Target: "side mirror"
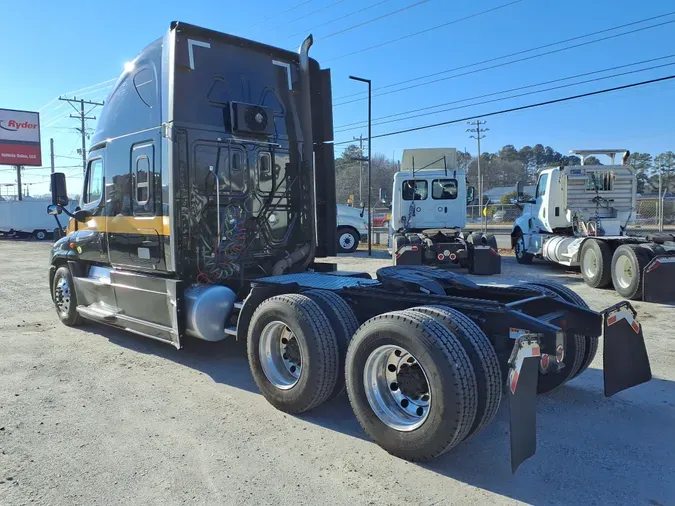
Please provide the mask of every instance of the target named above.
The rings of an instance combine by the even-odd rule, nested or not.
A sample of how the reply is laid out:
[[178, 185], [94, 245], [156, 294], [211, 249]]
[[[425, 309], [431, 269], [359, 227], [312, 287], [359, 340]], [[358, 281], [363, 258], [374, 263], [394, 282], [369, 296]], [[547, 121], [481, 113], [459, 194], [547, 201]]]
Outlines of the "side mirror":
[[52, 205], [59, 206], [68, 206], [69, 200], [66, 184], [66, 178], [64, 173], [57, 172], [51, 174], [51, 183], [52, 201]]
[[467, 186], [467, 204], [469, 204], [474, 201], [475, 195], [475, 189], [473, 186], [469, 186], [468, 188]]
[[59, 215], [62, 213], [62, 209], [60, 206], [56, 205], [49, 205], [47, 208], [47, 214], [55, 216]]
[[387, 203], [387, 196], [386, 191], [384, 188], [380, 188], [379, 191], [379, 199], [380, 203], [385, 204]]
[[365, 203], [366, 202], [362, 203], [362, 208], [360, 213], [360, 217], [363, 217], [365, 212]]
[[522, 181], [518, 181], [516, 187], [517, 199], [520, 200], [523, 198], [524, 194], [524, 182]]

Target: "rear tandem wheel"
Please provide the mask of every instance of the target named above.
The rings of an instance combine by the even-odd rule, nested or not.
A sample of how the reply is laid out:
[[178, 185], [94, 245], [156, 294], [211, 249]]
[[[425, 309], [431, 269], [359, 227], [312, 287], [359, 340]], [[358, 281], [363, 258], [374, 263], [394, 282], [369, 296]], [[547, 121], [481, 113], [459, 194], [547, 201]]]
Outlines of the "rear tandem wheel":
[[377, 315], [361, 326], [351, 341], [346, 358], [346, 381], [350, 404], [361, 426], [377, 444], [391, 454], [410, 461], [424, 461], [434, 459], [460, 442], [469, 434], [476, 416], [478, 394], [474, 370], [467, 354], [456, 336], [430, 316], [408, 310]]

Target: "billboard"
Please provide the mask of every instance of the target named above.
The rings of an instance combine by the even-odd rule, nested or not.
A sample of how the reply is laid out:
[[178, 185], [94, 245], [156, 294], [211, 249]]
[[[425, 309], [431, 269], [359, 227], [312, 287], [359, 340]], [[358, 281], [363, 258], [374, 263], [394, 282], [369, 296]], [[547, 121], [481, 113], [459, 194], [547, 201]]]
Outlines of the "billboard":
[[39, 113], [6, 109], [0, 109], [0, 165], [13, 165], [42, 166], [40, 139]]

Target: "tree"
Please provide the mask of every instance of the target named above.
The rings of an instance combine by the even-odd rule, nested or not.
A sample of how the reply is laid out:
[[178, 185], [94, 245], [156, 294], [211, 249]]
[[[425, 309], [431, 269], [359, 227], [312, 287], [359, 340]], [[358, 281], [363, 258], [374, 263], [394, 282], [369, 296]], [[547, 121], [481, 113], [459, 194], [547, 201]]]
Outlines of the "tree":
[[653, 188], [658, 189], [659, 173], [661, 174], [662, 180], [662, 191], [669, 193], [675, 191], [675, 153], [670, 151], [659, 154], [654, 160], [654, 165], [655, 169], [654, 174], [651, 178], [651, 184]]
[[[501, 204], [511, 204], [513, 200], [516, 200], [518, 196], [517, 194], [517, 190], [514, 190], [502, 196], [499, 202]], [[528, 194], [524, 193], [523, 196], [523, 200], [527, 200], [532, 199], [532, 198], [533, 197]]]
[[651, 154], [636, 152], [630, 155], [629, 164], [633, 169], [636, 175], [637, 181], [637, 193], [643, 193], [648, 192], [651, 190], [649, 182], [650, 173], [652, 169], [653, 160]]
[[585, 165], [603, 165], [597, 157], [593, 156], [587, 156], [589, 157], [585, 157], [584, 162]]

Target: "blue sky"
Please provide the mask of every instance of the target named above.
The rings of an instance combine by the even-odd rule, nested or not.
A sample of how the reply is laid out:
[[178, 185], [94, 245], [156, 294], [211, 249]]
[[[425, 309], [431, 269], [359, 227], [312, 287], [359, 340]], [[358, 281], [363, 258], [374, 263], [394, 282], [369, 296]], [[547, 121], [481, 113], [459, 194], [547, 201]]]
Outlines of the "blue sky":
[[[42, 111], [43, 141], [43, 163], [47, 166], [49, 137], [55, 138], [57, 166], [73, 177], [69, 181], [72, 191], [79, 186], [77, 163], [78, 135], [72, 131], [77, 121], [63, 117], [70, 112], [66, 105], [51, 101], [57, 96], [118, 77], [125, 61], [132, 59], [144, 46], [162, 35], [174, 19], [289, 48], [297, 47], [306, 32], [315, 34], [316, 42], [311, 55], [332, 70], [334, 104], [350, 100], [340, 98], [364, 91], [365, 85], [348, 80], [350, 73], [372, 79], [375, 96], [380, 87], [675, 11], [673, 0], [564, 0], [476, 0], [254, 0], [246, 3], [204, 0], [189, 2], [173, 0], [100, 2], [39, 0], [31, 2], [3, 2], [3, 48], [0, 53], [0, 107]], [[581, 148], [614, 147], [655, 153], [675, 149], [675, 80], [641, 88], [490, 118], [482, 149], [493, 151], [504, 145], [547, 144], [562, 152]], [[374, 118], [612, 67], [675, 54], [675, 22], [602, 42], [374, 98], [373, 113]], [[373, 135], [458, 118], [662, 76], [675, 74], [674, 65], [573, 87], [435, 114], [420, 113], [420, 117], [373, 127]], [[466, 133], [464, 123], [373, 140], [373, 151], [400, 158], [403, 148], [457, 146], [475, 154], [475, 143]], [[361, 101], [334, 107], [335, 128], [366, 119], [366, 101]], [[366, 48], [502, 6], [496, 10], [373, 49]], [[94, 100], [105, 99], [110, 83], [85, 89], [82, 97]], [[675, 63], [674, 58], [587, 77], [591, 78], [656, 65]], [[675, 15], [602, 35], [611, 35], [675, 19]], [[365, 128], [335, 133], [338, 142], [366, 133]], [[32, 182], [46, 181], [45, 171], [27, 170], [25, 179]], [[14, 181], [9, 167], [0, 167], [0, 183]], [[405, 10], [345, 32], [335, 33], [400, 9]], [[45, 192], [46, 185], [40, 184], [32, 192]], [[579, 39], [582, 43], [602, 36]], [[439, 75], [446, 78], [460, 72]], [[473, 104], [475, 100], [455, 105]]]

